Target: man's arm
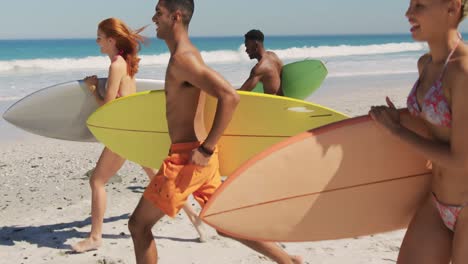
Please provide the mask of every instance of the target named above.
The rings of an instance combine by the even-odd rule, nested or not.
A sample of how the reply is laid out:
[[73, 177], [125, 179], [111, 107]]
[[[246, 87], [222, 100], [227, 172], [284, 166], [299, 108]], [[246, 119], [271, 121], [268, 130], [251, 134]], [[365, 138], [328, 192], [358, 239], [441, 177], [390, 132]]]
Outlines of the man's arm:
[[210, 68], [193, 54], [190, 53], [183, 56], [174, 57], [175, 68], [178, 75], [186, 77], [186, 81], [210, 95], [218, 99], [215, 116], [212, 128], [204, 142], [203, 146], [208, 149], [213, 150], [219, 139], [231, 120], [240, 98], [234, 88], [219, 74]]
[[250, 76], [249, 77], [241, 87], [239, 90], [242, 91], [252, 91], [260, 81], [262, 77], [262, 75], [260, 72], [259, 68], [256, 66], [251, 70]]

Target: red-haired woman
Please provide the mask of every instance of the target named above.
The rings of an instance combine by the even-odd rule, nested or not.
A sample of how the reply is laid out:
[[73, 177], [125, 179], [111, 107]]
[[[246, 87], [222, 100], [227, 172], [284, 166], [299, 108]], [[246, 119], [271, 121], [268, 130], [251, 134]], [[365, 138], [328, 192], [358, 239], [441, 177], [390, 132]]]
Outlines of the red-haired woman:
[[[120, 20], [115, 18], [110, 18], [102, 21], [98, 26], [97, 37], [96, 41], [100, 48], [102, 54], [107, 54], [111, 62], [109, 69], [105, 95], [101, 99], [98, 95], [96, 88], [98, 84], [98, 80], [96, 76], [85, 77], [84, 81], [94, 95], [100, 105], [105, 104], [117, 98], [130, 95], [136, 92], [136, 86], [135, 75], [138, 71], [140, 43], [145, 40], [139, 33], [145, 28], [133, 31]], [[92, 192], [92, 203], [91, 207], [92, 223], [91, 232], [88, 238], [87, 238], [71, 247], [77, 252], [83, 252], [96, 249], [102, 244], [102, 232], [103, 220], [106, 207], [106, 196], [105, 185], [111, 177], [117, 173], [124, 163], [125, 159], [114, 153], [106, 147], [105, 147], [90, 178], [90, 184]], [[198, 217], [187, 203], [184, 209], [200, 235], [200, 240], [203, 240], [203, 236], [199, 229], [200, 221]], [[150, 179], [156, 174], [155, 170], [148, 168], [143, 168]]]

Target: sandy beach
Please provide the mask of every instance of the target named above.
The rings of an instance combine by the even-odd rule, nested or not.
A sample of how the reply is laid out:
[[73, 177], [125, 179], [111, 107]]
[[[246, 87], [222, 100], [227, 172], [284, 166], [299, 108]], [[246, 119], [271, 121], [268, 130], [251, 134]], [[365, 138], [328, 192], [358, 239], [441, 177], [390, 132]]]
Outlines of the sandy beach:
[[[128, 217], [136, 205], [148, 181], [143, 171], [138, 165], [127, 162], [119, 172], [122, 182], [108, 183], [108, 208], [106, 214], [104, 228], [104, 244], [99, 250], [80, 254], [72, 254], [69, 246], [87, 235], [90, 229], [90, 191], [85, 173], [93, 168], [102, 149], [102, 145], [97, 143], [80, 143], [44, 138], [26, 133], [0, 119], [0, 181], [2, 185], [0, 192], [0, 263], [135, 263], [132, 243], [127, 226]], [[240, 244], [232, 240], [217, 236], [215, 231], [207, 225], [202, 226], [209, 239], [204, 243], [198, 242], [198, 235], [183, 212], [174, 219], [166, 218], [155, 226], [153, 230], [160, 256], [160, 263], [271, 263], [271, 261]], [[371, 105], [383, 103], [386, 95], [392, 97], [398, 106], [403, 106], [413, 75], [368, 78], [364, 84], [358, 77], [336, 78], [328, 82], [308, 100], [337, 110], [352, 116], [366, 114]], [[390, 233], [341, 240], [301, 243], [280, 243], [290, 254], [301, 255], [307, 263], [395, 263], [404, 230], [400, 230]], [[13, 102], [0, 102], [0, 114]], [[345, 85], [349, 85], [349, 93], [340, 93]], [[199, 210], [198, 206], [192, 199], [191, 203]]]

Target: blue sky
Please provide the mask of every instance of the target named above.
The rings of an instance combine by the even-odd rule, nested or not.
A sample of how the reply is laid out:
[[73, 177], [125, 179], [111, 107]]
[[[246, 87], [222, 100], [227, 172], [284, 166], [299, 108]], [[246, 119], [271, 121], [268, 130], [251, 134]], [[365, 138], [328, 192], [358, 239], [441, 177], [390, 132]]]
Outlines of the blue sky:
[[[211, 36], [242, 35], [251, 28], [258, 28], [268, 35], [297, 35], [346, 34], [409, 33], [408, 22], [404, 16], [409, 0], [342, 0], [338, 1], [326, 0], [239, 0], [232, 1], [223, 0], [197, 0], [195, 14], [190, 28], [192, 36]], [[136, 28], [150, 23], [157, 1], [139, 0], [10, 0], [2, 2], [2, 7], [0, 39], [49, 38], [95, 38], [97, 22], [109, 17], [119, 17], [128, 23], [131, 27]], [[145, 32], [145, 36], [154, 36], [154, 26], [150, 26]], [[464, 32], [468, 31], [468, 22], [464, 22], [460, 29]]]

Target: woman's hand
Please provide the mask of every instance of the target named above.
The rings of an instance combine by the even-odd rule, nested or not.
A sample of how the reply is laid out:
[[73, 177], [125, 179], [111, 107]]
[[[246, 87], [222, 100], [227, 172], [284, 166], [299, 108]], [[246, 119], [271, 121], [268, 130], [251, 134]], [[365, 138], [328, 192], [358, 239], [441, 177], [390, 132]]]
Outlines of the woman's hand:
[[98, 85], [98, 79], [96, 75], [91, 75], [93, 76], [88, 76], [84, 78], [84, 82], [87, 86], [91, 93], [94, 93]]
[[392, 134], [396, 134], [400, 131], [401, 127], [400, 120], [400, 113], [396, 108], [391, 100], [387, 96], [386, 101], [388, 106], [372, 106], [369, 114], [374, 121], [382, 128], [387, 131], [391, 132]]

